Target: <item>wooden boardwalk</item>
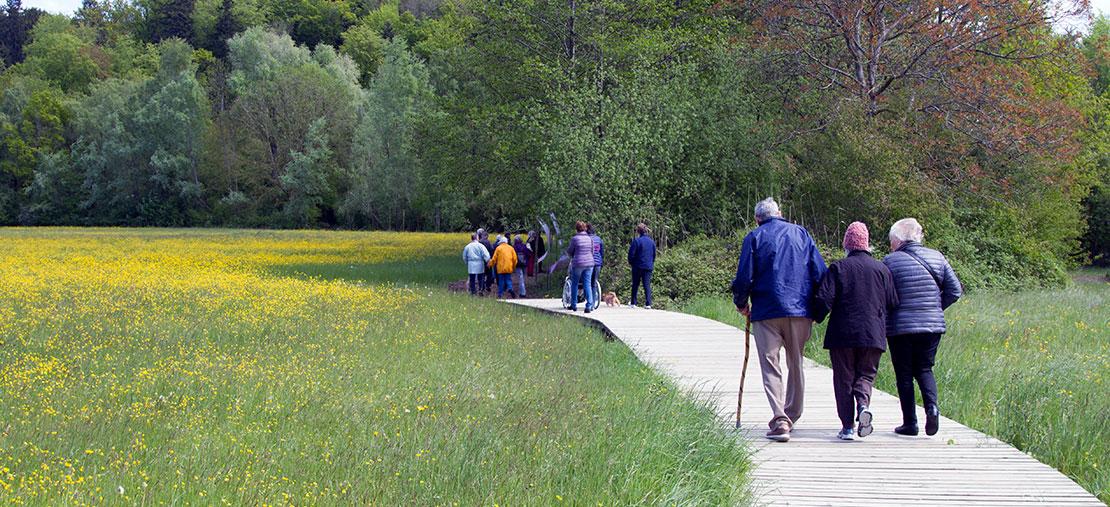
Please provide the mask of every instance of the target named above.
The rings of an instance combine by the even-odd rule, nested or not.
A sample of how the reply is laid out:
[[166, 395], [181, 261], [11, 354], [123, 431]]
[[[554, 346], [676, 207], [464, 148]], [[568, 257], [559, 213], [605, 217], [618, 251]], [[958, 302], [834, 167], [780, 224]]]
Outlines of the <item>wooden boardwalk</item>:
[[[890, 431], [901, 422], [898, 397], [876, 390], [872, 398], [875, 432], [864, 439], [846, 442], [835, 439], [840, 426], [831, 389], [831, 370], [807, 359], [805, 363], [806, 385], [805, 411], [795, 427], [790, 443], [774, 443], [763, 438], [771, 415], [763, 388], [753, 340], [742, 411], [743, 433], [754, 451], [753, 491], [760, 503], [772, 505], [1104, 505], [1066, 476], [1005, 443], [943, 417], [940, 432], [934, 437], [902, 437]], [[585, 318], [631, 348], [640, 360], [655, 367], [695, 395], [711, 401], [722, 419], [733, 425], [743, 350], [743, 331], [716, 321], [680, 313], [624, 307], [603, 308], [589, 314], [566, 312], [556, 299], [508, 300], [509, 302], [553, 313]], [[919, 407], [919, 420], [924, 421], [924, 411]]]

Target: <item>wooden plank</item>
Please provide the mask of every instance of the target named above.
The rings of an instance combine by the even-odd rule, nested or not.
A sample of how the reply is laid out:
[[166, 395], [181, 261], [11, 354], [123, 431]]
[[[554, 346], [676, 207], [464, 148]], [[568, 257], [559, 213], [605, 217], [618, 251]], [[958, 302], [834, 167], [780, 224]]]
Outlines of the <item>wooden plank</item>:
[[[742, 414], [743, 428], [735, 432], [753, 451], [752, 491], [760, 503], [771, 505], [1077, 505], [1099, 506], [1104, 504], [1065, 475], [998, 440], [942, 416], [940, 433], [934, 437], [903, 437], [889, 431], [901, 421], [897, 397], [877, 390], [873, 393], [871, 409], [876, 415], [875, 434], [852, 443], [835, 439], [840, 425], [831, 388], [831, 371], [806, 358], [804, 362], [806, 408], [788, 444], [772, 443], [762, 437], [771, 414], [762, 388], [758, 358], [750, 354]], [[625, 344], [642, 361], [669, 377], [686, 393], [706, 403], [731, 428], [734, 419], [744, 332], [726, 324], [695, 316], [667, 311], [603, 307], [589, 314], [565, 312], [557, 299], [507, 300], [507, 302], [553, 314], [579, 318]]]

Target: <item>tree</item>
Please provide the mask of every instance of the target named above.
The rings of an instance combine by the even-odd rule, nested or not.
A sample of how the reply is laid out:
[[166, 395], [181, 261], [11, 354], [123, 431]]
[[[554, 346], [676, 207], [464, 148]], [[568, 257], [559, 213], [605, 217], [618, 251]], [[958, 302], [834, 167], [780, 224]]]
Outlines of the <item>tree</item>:
[[394, 40], [386, 44], [383, 61], [371, 83], [365, 106], [366, 112], [355, 133], [351, 189], [341, 210], [351, 223], [366, 223], [377, 227], [407, 229], [418, 225], [418, 218], [411, 215], [420, 188], [421, 175], [426, 173], [420, 153], [419, 124], [423, 119], [434, 114], [434, 95], [425, 66], [412, 55], [402, 40]]
[[190, 42], [190, 44], [197, 45], [193, 28], [193, 14], [196, 0], [138, 0], [138, 3], [143, 10], [144, 18], [144, 30], [146, 40], [157, 43], [172, 38], [178, 38]]
[[290, 161], [280, 179], [283, 187], [289, 196], [283, 206], [283, 212], [292, 227], [308, 227], [316, 225], [321, 213], [320, 207], [326, 203], [334, 192], [330, 181], [336, 176], [336, 170], [331, 149], [329, 148], [326, 133], [326, 120], [320, 117], [310, 125], [302, 151], [292, 153]]
[[341, 34], [354, 23], [355, 17], [348, 0], [293, 0], [291, 1], [272, 1], [270, 5], [272, 19], [287, 26], [294, 41], [309, 48], [314, 48], [320, 44], [338, 46], [341, 42]]
[[79, 111], [77, 123], [80, 138], [73, 148], [73, 162], [84, 170], [84, 185], [87, 195], [81, 207], [100, 223], [138, 225], [186, 225], [192, 220], [191, 212], [201, 206], [202, 187], [197, 166], [201, 139], [207, 126], [208, 108], [203, 91], [196, 79], [191, 47], [179, 40], [173, 39], [160, 44], [161, 59], [157, 75], [139, 82], [109, 80], [94, 89]]
[[102, 51], [89, 40], [84, 40], [65, 16], [47, 15], [42, 17], [34, 29], [32, 42], [26, 47], [26, 61], [24, 67], [26, 71], [55, 84], [65, 92], [85, 92], [96, 79], [103, 75], [105, 71], [94, 56], [107, 63]]
[[800, 2], [792, 0], [739, 0], [740, 6], [756, 18], [761, 34], [797, 58], [800, 67], [821, 84], [837, 88], [857, 98], [870, 116], [884, 112], [888, 92], [917, 83], [935, 83], [942, 97], [920, 97], [913, 106], [924, 110], [952, 111], [969, 104], [949, 104], [958, 91], [973, 91], [964, 81], [972, 78], [964, 69], [981, 67], [983, 58], [1007, 61], [1021, 61], [1040, 58], [1053, 48], [1012, 44], [1016, 40], [1039, 39], [1044, 28], [1065, 17], [1085, 13], [1086, 2], [1077, 2], [1068, 9], [1057, 9], [1052, 1], [1040, 0], [1029, 2], [1022, 0], [954, 3], [941, 0], [894, 2], [887, 0], [853, 0], [841, 2]]
[[228, 79], [229, 86], [235, 98], [230, 117], [248, 138], [236, 147], [238, 159], [250, 162], [241, 180], [226, 182], [228, 189], [248, 196], [257, 206], [263, 216], [280, 214], [289, 195], [282, 186], [281, 178], [292, 159], [292, 154], [301, 150], [313, 122], [323, 118], [329, 147], [333, 152], [337, 166], [345, 166], [350, 159], [351, 137], [362, 96], [357, 69], [348, 56], [339, 55], [329, 46], [320, 45], [314, 52], [294, 43], [288, 35], [278, 34], [259, 28], [251, 28], [229, 40], [232, 71]]
[[30, 32], [44, 12], [38, 9], [23, 9], [21, 0], [7, 0], [6, 8], [0, 15], [0, 57], [6, 65], [13, 65], [24, 60], [24, 48], [28, 41]]

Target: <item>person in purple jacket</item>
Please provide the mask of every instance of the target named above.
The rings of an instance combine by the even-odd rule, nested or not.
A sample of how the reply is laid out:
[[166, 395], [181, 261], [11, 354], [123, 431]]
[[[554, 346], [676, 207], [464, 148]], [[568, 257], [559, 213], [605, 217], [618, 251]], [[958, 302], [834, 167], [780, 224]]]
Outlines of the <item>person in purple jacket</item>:
[[[571, 278], [576, 290], [579, 286], [583, 287], [587, 299], [585, 313], [590, 313], [596, 299], [592, 289], [592, 276], [595, 265], [593, 250], [593, 241], [587, 232], [587, 224], [583, 221], [577, 221], [575, 226], [577, 232], [571, 239], [569, 248], [567, 252], [571, 259]], [[572, 297], [570, 311], [576, 311], [577, 297]]]

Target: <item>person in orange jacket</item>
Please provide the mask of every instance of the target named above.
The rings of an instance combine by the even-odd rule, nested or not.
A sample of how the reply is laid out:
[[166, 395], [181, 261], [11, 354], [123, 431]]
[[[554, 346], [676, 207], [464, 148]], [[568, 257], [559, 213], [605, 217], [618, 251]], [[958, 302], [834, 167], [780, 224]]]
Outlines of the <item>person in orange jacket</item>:
[[506, 291], [515, 298], [516, 296], [513, 290], [511, 276], [518, 263], [518, 258], [515, 250], [504, 236], [498, 236], [496, 249], [488, 264], [496, 273], [498, 289], [498, 298], [502, 298]]

